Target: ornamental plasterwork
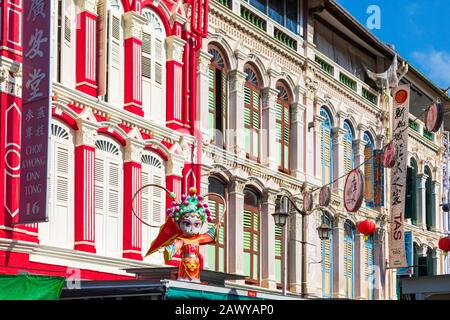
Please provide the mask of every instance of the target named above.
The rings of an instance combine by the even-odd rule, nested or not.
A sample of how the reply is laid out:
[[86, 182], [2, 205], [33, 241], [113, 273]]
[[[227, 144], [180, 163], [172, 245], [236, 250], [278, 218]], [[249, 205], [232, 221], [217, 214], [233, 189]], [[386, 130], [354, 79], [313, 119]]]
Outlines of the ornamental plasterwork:
[[239, 92], [243, 94], [247, 75], [243, 72], [239, 70], [233, 70], [229, 72], [231, 89], [232, 92], [235, 91]]
[[183, 57], [184, 49], [186, 41], [174, 35], [166, 38], [167, 48], [167, 60], [169, 61], [173, 60], [179, 63], [183, 63]]
[[296, 56], [288, 52], [283, 44], [279, 44], [267, 34], [263, 31], [255, 33], [251, 30], [246, 28], [241, 22], [239, 18], [228, 15], [222, 11], [217, 10], [210, 2], [210, 8], [209, 21], [212, 28], [220, 30], [229, 37], [235, 39], [241, 39], [244, 45], [255, 49], [261, 53], [261, 55], [270, 58], [277, 57], [280, 67], [285, 67], [292, 74], [300, 75], [302, 72], [300, 66], [303, 62], [303, 58], [300, 55]]
[[198, 65], [200, 72], [206, 75], [208, 74], [209, 67], [211, 63], [212, 55], [206, 51], [200, 51], [200, 53], [197, 59], [198, 61]]
[[97, 12], [98, 0], [77, 0], [77, 5], [80, 11], [80, 12], [87, 11], [93, 14], [97, 15]]
[[20, 98], [22, 94], [22, 80], [21, 82], [22, 73], [21, 64], [18, 63], [6, 58], [2, 57], [0, 59], [0, 91]]
[[126, 145], [124, 149], [124, 160], [126, 161], [130, 161], [134, 162], [139, 163], [141, 162], [141, 158], [144, 148], [144, 144], [142, 143], [138, 143], [134, 141], [130, 140], [128, 140]]
[[135, 38], [139, 40], [142, 40], [142, 34], [143, 26], [147, 23], [147, 19], [133, 11], [130, 11], [124, 14], [123, 13], [124, 23], [124, 39], [133, 38]]
[[97, 129], [93, 126], [90, 125], [86, 123], [79, 122], [78, 125], [79, 129], [76, 132], [75, 137], [76, 142], [76, 146], [84, 145], [92, 147], [95, 147], [95, 139], [97, 135]]

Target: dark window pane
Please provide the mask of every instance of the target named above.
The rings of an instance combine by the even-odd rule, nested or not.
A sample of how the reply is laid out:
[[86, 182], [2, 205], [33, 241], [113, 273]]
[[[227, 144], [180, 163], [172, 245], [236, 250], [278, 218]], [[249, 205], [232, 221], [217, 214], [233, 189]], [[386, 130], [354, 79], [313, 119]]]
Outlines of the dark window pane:
[[268, 14], [270, 18], [271, 18], [280, 24], [283, 24], [284, 8], [284, 1], [282, 0], [269, 0], [269, 10]]
[[295, 33], [298, 34], [298, 0], [286, 0], [286, 28]]
[[256, 8], [265, 14], [266, 14], [267, 10], [266, 4], [266, 0], [250, 0], [249, 3]]

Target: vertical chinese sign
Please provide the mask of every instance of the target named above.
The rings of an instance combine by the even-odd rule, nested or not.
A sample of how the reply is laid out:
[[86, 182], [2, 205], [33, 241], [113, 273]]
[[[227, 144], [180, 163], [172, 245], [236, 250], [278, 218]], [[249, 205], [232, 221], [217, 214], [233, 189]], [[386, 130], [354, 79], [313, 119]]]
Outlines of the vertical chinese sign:
[[391, 207], [389, 257], [390, 267], [395, 268], [401, 268], [406, 267], [406, 262], [404, 242], [404, 228], [403, 224], [405, 213], [405, 201], [407, 166], [407, 143], [408, 137], [409, 115], [410, 87], [405, 85], [394, 88], [393, 95], [394, 99], [393, 110], [392, 135], [393, 143], [396, 151], [395, 163], [391, 170]]
[[51, 110], [51, 74], [50, 70], [51, 16], [51, 1], [45, 0], [27, 0], [23, 10], [23, 80], [22, 103], [21, 146], [20, 202], [18, 224], [42, 222], [47, 220], [47, 197], [49, 138]]
[[383, 154], [383, 150], [374, 150], [373, 156], [374, 158], [374, 207], [377, 208], [384, 206], [384, 177]]

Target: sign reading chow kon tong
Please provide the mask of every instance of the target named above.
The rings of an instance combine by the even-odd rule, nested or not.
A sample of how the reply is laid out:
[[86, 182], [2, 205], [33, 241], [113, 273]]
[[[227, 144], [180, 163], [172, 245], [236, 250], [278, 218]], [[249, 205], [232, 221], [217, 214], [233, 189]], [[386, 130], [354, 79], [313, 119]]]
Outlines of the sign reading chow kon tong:
[[406, 84], [393, 89], [394, 104], [393, 102], [392, 143], [394, 144], [396, 151], [395, 163], [391, 169], [391, 205], [389, 255], [389, 266], [393, 268], [403, 268], [407, 266], [404, 242], [404, 228], [403, 224], [404, 220], [407, 165], [407, 150], [408, 128], [410, 92], [410, 87]]
[[22, 104], [21, 139], [20, 188], [20, 197], [19, 212], [17, 224], [23, 224], [47, 221], [47, 197], [49, 140], [51, 108], [51, 73], [50, 69], [51, 35], [51, 5], [53, 1], [41, 0], [28, 0], [23, 8], [23, 81]]

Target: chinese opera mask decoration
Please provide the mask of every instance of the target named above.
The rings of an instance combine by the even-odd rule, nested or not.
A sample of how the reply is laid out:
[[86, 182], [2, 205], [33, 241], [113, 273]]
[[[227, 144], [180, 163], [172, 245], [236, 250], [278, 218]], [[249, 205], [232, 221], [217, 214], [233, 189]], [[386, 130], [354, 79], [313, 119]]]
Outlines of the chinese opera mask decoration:
[[[223, 200], [225, 208], [221, 219], [217, 218], [214, 225], [209, 228], [208, 223], [214, 222], [208, 204], [203, 196], [197, 194], [197, 188], [190, 188], [188, 196], [183, 194], [179, 202], [175, 194], [169, 191], [163, 187], [151, 184], [144, 186], [136, 192], [135, 197], [143, 189], [150, 186], [164, 189], [172, 200], [171, 207], [167, 209], [167, 214], [166, 221], [161, 227], [158, 235], [151, 245], [146, 255], [150, 255], [164, 247], [164, 258], [166, 263], [171, 260], [176, 254], [180, 254], [181, 258], [178, 273], [178, 280], [187, 281], [200, 282], [200, 265], [201, 255], [199, 251], [201, 245], [214, 244], [217, 240], [222, 218], [226, 212], [226, 204], [224, 198], [217, 194], [213, 194]], [[136, 214], [133, 207], [133, 212], [140, 221], [149, 226], [146, 222], [142, 221]], [[205, 197], [212, 194], [208, 193]]]

